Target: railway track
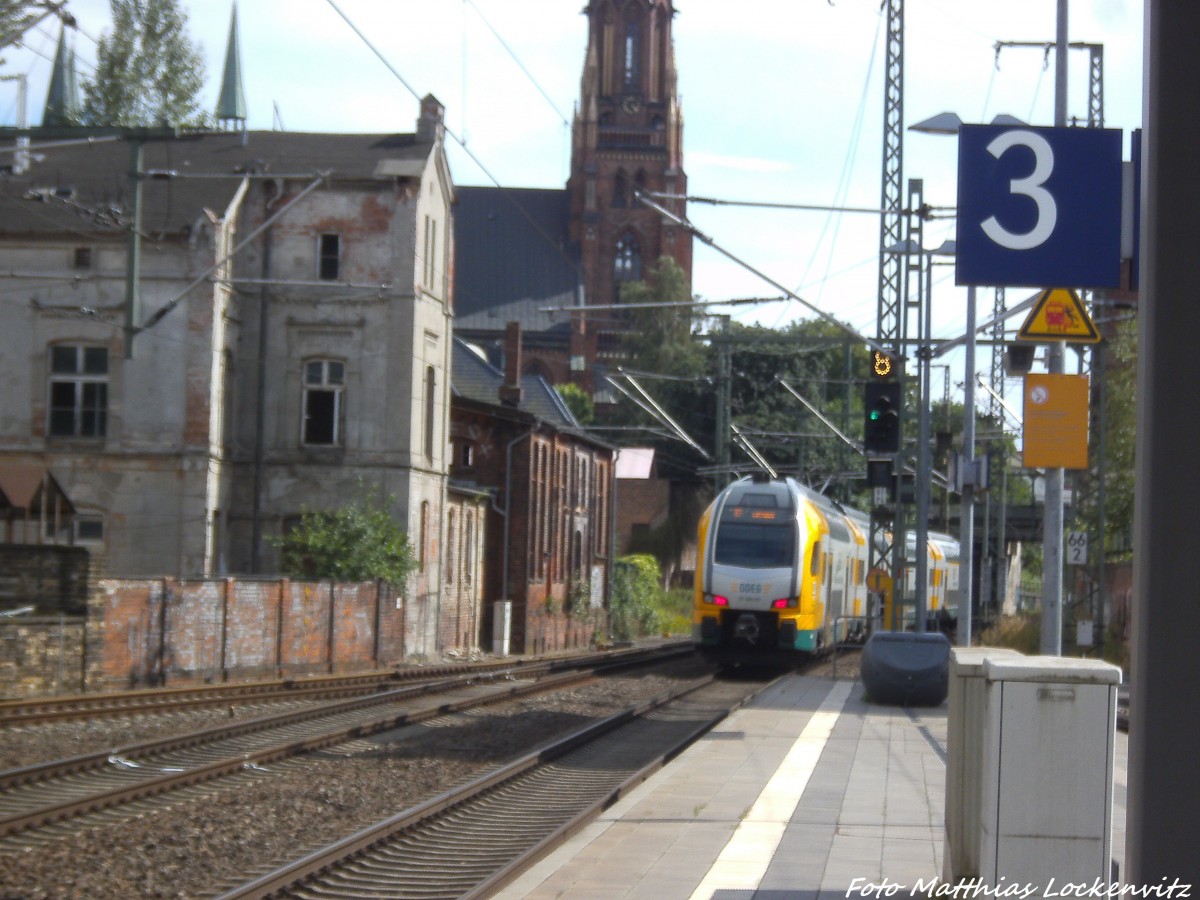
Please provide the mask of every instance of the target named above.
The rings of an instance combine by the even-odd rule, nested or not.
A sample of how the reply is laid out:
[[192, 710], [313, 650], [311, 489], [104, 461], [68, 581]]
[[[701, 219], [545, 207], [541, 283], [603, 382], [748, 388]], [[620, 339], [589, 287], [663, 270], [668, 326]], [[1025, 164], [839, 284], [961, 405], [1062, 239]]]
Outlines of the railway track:
[[553, 661], [496, 661], [416, 667], [345, 675], [318, 675], [295, 679], [276, 679], [234, 684], [201, 685], [28, 699], [0, 700], [0, 728], [55, 721], [66, 721], [104, 717], [143, 715], [215, 707], [245, 706], [308, 700], [324, 700], [358, 696], [391, 689], [399, 685], [469, 674], [505, 672], [548, 665], [561, 667], [594, 664], [634, 651], [610, 651], [560, 658]]
[[27, 846], [92, 823], [98, 817], [130, 816], [146, 805], [161, 805], [163, 798], [202, 784], [207, 791], [216, 779], [240, 777], [263, 767], [375, 733], [411, 725], [451, 712], [556, 689], [585, 680], [606, 669], [642, 665], [691, 652], [686, 644], [586, 659], [585, 663], [554, 660], [493, 673], [474, 673], [296, 711], [290, 711], [142, 744], [0, 772], [0, 849]]
[[492, 772], [294, 862], [225, 892], [221, 899], [273, 897], [326, 898], [338, 897], [451, 898], [487, 896], [563, 841], [767, 685], [715, 680], [709, 675], [635, 708], [630, 708], [528, 754]]

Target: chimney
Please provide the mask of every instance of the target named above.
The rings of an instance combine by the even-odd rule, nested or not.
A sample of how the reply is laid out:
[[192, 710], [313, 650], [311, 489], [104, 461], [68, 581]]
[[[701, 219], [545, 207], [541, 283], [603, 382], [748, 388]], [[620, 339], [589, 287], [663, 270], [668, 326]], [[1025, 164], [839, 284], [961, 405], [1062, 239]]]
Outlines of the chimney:
[[417, 122], [416, 138], [419, 142], [426, 143], [440, 142], [444, 137], [444, 107], [432, 94], [428, 94], [421, 100], [420, 115]]
[[509, 322], [506, 326], [504, 342], [504, 383], [499, 390], [499, 399], [503, 405], [518, 406], [522, 398], [522, 390], [520, 385], [521, 369], [521, 331], [519, 322]]

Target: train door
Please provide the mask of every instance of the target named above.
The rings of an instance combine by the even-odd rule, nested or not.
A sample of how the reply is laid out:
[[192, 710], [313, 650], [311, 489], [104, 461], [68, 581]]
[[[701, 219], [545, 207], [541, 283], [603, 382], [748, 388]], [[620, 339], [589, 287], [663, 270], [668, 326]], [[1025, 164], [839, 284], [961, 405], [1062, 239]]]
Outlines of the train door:
[[825, 589], [824, 606], [824, 621], [822, 629], [822, 638], [825, 644], [828, 645], [831, 631], [831, 622], [836, 614], [834, 607], [834, 591], [835, 569], [833, 563], [833, 556], [826, 552], [823, 561], [824, 585]]

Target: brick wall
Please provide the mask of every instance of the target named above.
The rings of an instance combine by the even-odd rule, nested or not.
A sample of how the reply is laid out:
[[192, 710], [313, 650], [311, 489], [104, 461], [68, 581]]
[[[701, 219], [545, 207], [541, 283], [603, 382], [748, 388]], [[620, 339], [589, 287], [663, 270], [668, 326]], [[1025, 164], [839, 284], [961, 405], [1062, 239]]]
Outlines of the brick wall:
[[401, 664], [413, 651], [405, 646], [405, 616], [420, 616], [420, 602], [408, 602], [386, 587], [373, 584], [302, 583], [283, 579], [243, 581], [231, 578], [194, 581], [165, 579], [101, 580], [90, 601], [87, 646], [87, 688], [94, 689], [189, 683], [366, 670]]
[[83, 687], [83, 652], [87, 621], [81, 616], [65, 616], [43, 617], [38, 616], [9, 621], [0, 620], [0, 697], [29, 697], [63, 693], [79, 693]]
[[52, 545], [13, 544], [0, 544], [0, 609], [9, 609], [34, 604], [37, 614], [48, 615], [63, 613], [80, 616], [86, 608], [88, 587], [89, 553], [83, 547]]

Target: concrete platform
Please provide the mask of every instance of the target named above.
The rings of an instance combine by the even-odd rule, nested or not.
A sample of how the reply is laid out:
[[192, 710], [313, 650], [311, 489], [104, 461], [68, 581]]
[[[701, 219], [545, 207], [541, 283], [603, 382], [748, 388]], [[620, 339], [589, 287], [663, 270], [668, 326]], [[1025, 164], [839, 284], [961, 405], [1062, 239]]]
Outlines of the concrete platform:
[[[941, 875], [944, 811], [946, 706], [907, 710], [866, 704], [860, 683], [798, 676], [782, 680], [699, 742], [495, 897], [502, 898], [609, 900], [613, 898], [803, 900], [881, 895], [870, 891], [886, 885], [901, 886], [901, 894]], [[1118, 735], [1114, 856], [1123, 860], [1127, 741]]]

